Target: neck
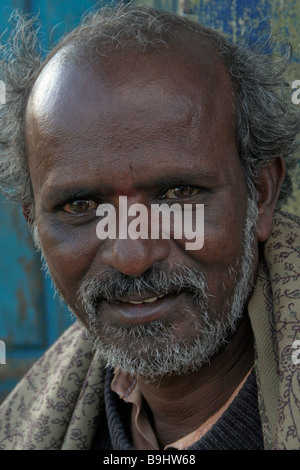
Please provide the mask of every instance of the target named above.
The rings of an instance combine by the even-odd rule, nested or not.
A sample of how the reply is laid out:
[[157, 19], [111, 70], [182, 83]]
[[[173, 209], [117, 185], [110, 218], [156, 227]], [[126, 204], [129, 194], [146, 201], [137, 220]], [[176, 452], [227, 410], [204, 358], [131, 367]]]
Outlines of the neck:
[[159, 444], [162, 448], [188, 434], [196, 429], [224, 406], [250, 369], [253, 364], [253, 341], [251, 328], [248, 318], [245, 318], [227, 346], [214, 356], [211, 361], [197, 372], [181, 376], [164, 377], [152, 383], [140, 378], [138, 382], [142, 393], [151, 411], [153, 425]]

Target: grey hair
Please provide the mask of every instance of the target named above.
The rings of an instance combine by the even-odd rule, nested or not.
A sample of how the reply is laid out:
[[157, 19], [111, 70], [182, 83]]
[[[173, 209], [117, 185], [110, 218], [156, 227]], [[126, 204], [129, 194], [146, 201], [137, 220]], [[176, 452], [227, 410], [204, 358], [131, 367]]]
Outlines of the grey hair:
[[31, 181], [27, 163], [24, 133], [24, 119], [26, 103], [30, 88], [41, 62], [41, 57], [38, 51], [38, 44], [36, 22], [33, 18], [26, 17], [16, 12], [10, 17], [15, 26], [6, 43], [0, 45], [0, 79], [4, 81], [6, 92], [6, 102], [0, 109], [0, 186], [4, 194], [10, 198], [24, 204], [32, 205], [33, 197]]
[[[291, 59], [291, 50], [288, 45], [281, 59], [274, 60], [273, 54], [264, 54], [245, 45], [233, 44], [219, 33], [183, 17], [143, 6], [119, 5], [115, 7], [106, 7], [86, 15], [78, 27], [61, 39], [43, 62], [37, 48], [37, 34], [34, 28], [35, 21], [18, 13], [14, 14], [15, 27], [6, 45], [2, 45], [0, 51], [0, 77], [6, 84], [7, 95], [6, 104], [1, 108], [0, 153], [0, 187], [7, 196], [33, 208], [33, 192], [26, 157], [26, 151], [24, 135], [24, 115], [28, 96], [36, 78], [42, 69], [58, 50], [72, 42], [76, 47], [68, 49], [73, 60], [80, 59], [80, 52], [95, 57], [95, 51], [104, 57], [113, 50], [137, 50], [144, 53], [151, 50], [159, 52], [170, 45], [181, 31], [188, 30], [194, 35], [194, 44], [198, 38], [205, 38], [215, 45], [220, 58], [226, 66], [233, 85], [237, 143], [249, 194], [255, 197], [255, 189], [261, 168], [281, 155], [286, 162], [287, 174], [278, 199], [281, 204], [292, 193], [291, 174], [297, 162], [295, 155], [298, 144], [297, 137], [300, 131], [300, 122], [298, 109], [291, 104], [291, 98], [285, 76], [286, 69]], [[271, 36], [268, 44], [272, 46]]]

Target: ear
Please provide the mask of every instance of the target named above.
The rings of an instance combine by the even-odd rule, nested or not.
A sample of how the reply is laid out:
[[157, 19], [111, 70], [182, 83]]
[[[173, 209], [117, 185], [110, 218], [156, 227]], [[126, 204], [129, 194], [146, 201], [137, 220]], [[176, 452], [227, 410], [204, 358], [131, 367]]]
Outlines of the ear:
[[273, 222], [273, 216], [281, 188], [283, 182], [286, 174], [285, 163], [282, 157], [279, 157], [267, 165], [261, 170], [258, 181], [257, 187], [258, 199], [257, 201], [259, 213], [257, 227], [257, 237], [258, 241], [263, 242], [267, 240], [271, 234]]

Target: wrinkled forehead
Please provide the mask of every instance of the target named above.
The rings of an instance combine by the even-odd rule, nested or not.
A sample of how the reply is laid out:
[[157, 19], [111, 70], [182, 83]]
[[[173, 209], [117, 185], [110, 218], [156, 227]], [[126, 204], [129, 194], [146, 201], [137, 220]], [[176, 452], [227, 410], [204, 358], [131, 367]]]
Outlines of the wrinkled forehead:
[[[139, 95], [139, 90], [147, 88], [149, 97], [153, 97], [154, 101], [168, 100], [168, 94], [174, 93], [178, 96], [182, 95], [189, 96], [192, 108], [198, 107], [213, 109], [217, 120], [219, 114], [226, 110], [233, 116], [233, 94], [232, 87], [226, 67], [220, 60], [215, 46], [209, 41], [205, 39], [195, 41], [194, 35], [185, 33], [180, 35], [180, 39], [173, 41], [168, 47], [147, 51], [143, 53], [134, 48], [116, 49], [101, 55], [98, 50], [90, 50], [89, 46], [84, 47], [71, 43], [58, 50], [42, 69], [31, 91], [28, 101], [26, 116], [26, 125], [33, 120], [37, 120], [42, 126], [44, 118], [52, 118], [55, 122], [55, 116], [60, 116], [68, 109], [70, 104], [83, 104], [88, 100], [97, 101], [105, 100], [105, 95], [111, 99], [114, 95], [121, 105], [126, 104], [130, 105], [130, 100], [136, 100]], [[120, 102], [120, 92], [123, 98]], [[125, 87], [127, 96], [124, 95]]]

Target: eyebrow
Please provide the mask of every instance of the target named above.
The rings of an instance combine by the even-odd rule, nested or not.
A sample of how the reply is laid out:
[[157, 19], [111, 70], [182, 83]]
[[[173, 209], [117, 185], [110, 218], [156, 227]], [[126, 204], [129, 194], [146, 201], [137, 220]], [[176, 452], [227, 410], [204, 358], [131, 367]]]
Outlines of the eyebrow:
[[[191, 171], [187, 172], [182, 171], [179, 173], [151, 178], [151, 180], [138, 183], [133, 186], [133, 191], [140, 190], [148, 190], [153, 188], [172, 187], [177, 184], [196, 185], [203, 185], [207, 184], [212, 186], [216, 186], [218, 180], [218, 176], [217, 172]], [[105, 196], [118, 193], [116, 189], [105, 183], [99, 183], [99, 184], [87, 187], [86, 185], [75, 183], [66, 187], [62, 184], [53, 184], [50, 188], [45, 191], [44, 197], [49, 202], [57, 201], [61, 202], [76, 198], [85, 197], [95, 197], [96, 193], [99, 196]]]
[[218, 179], [218, 176], [216, 172], [213, 172], [190, 170], [188, 172], [184, 172], [182, 171], [173, 175], [164, 176], [160, 176], [156, 178], [151, 178], [151, 182], [147, 183], [139, 183], [134, 187], [139, 190], [145, 189], [149, 189], [153, 187], [159, 187], [168, 185], [173, 186], [177, 184], [182, 184], [205, 185], [203, 184], [215, 185]]
[[100, 190], [100, 186], [86, 188], [80, 187], [76, 187], [73, 184], [71, 187], [63, 188], [61, 184], [57, 186], [53, 185], [49, 190], [45, 191], [44, 197], [47, 201], [51, 202], [56, 201], [65, 201], [76, 198], [85, 197], [85, 198], [95, 196], [96, 191], [98, 194]]

